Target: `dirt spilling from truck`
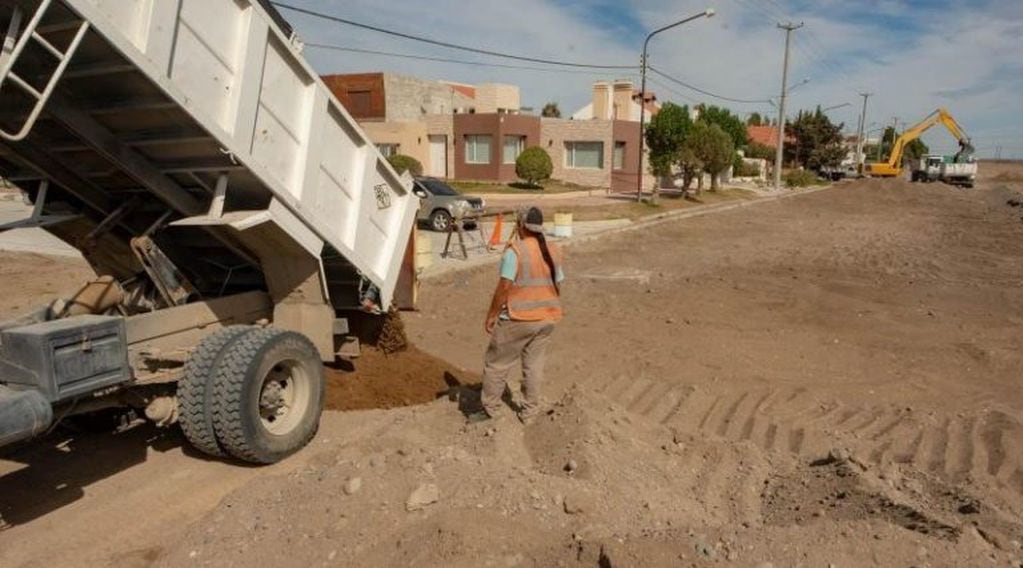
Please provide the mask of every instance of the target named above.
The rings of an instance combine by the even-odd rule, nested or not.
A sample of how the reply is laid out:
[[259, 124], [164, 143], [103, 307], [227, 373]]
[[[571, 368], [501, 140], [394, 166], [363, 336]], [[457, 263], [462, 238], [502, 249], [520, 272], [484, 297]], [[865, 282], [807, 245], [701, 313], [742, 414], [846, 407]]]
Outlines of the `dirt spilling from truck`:
[[445, 395], [456, 401], [464, 389], [470, 392], [478, 390], [479, 376], [420, 350], [408, 340], [400, 311], [392, 307], [384, 317], [357, 313], [353, 319], [357, 325], [361, 346], [359, 357], [326, 366], [327, 392], [326, 408], [334, 410], [351, 410], [384, 409], [428, 403]]
[[392, 354], [404, 351], [410, 346], [405, 331], [405, 326], [398, 309], [392, 306], [384, 318], [379, 335], [376, 341], [376, 346], [386, 354]]
[[363, 346], [359, 358], [326, 367], [327, 393], [326, 407], [333, 410], [385, 409], [426, 403], [445, 396], [457, 398], [460, 389], [473, 390], [473, 385], [479, 385], [479, 376], [422, 351], [410, 343], [402, 352], [389, 353], [378, 346]]

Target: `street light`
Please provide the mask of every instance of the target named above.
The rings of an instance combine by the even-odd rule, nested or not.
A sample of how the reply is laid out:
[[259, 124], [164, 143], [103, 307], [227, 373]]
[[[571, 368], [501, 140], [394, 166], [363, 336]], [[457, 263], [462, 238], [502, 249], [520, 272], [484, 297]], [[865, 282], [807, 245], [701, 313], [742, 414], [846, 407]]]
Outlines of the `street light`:
[[790, 93], [800, 87], [810, 82], [812, 80], [808, 77], [807, 77], [802, 80], [802, 81], [795, 85], [789, 88], [788, 91]]
[[[800, 82], [793, 86], [787, 89], [787, 92], [790, 93], [795, 90], [799, 87], [804, 85], [810, 82], [811, 80], [808, 76]], [[776, 97], [768, 99], [768, 103], [774, 108], [778, 108], [778, 105], [773, 101]]]
[[644, 134], [645, 114], [646, 80], [647, 61], [648, 45], [653, 36], [665, 31], [697, 19], [705, 17], [710, 18], [715, 15], [715, 11], [712, 7], [707, 9], [699, 13], [653, 31], [646, 37], [641, 58], [641, 79], [640, 102], [641, 112], [639, 130], [639, 146], [638, 161], [637, 184], [637, 201], [642, 200], [643, 172]]

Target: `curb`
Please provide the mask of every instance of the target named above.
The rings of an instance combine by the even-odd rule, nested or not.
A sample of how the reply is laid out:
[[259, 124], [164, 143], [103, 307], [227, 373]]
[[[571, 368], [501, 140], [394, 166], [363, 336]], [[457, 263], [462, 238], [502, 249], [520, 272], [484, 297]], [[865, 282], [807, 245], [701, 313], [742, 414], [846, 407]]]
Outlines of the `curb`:
[[[752, 200], [700, 206], [694, 208], [671, 211], [649, 215], [623, 227], [614, 227], [581, 236], [557, 242], [562, 247], [569, 247], [575, 244], [590, 242], [611, 235], [646, 228], [660, 224], [734, 209], [796, 197], [833, 189], [836, 185], [826, 186], [757, 198]], [[481, 262], [455, 267], [433, 274], [421, 277], [419, 281], [430, 281], [445, 276], [479, 268], [488, 263]]]
[[613, 234], [642, 229], [672, 221], [694, 217], [765, 203], [771, 202], [833, 189], [835, 185], [820, 187], [793, 192], [767, 196], [745, 201], [699, 206], [694, 208], [660, 213], [641, 218], [630, 225], [608, 229], [558, 243], [563, 247], [567, 247], [577, 243], [587, 242]]

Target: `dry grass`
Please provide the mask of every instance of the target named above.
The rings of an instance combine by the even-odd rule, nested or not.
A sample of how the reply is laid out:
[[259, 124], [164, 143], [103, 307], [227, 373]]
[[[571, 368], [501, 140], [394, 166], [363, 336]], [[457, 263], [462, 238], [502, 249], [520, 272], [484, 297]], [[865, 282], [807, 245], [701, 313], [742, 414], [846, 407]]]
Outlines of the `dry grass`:
[[552, 194], [585, 191], [606, 191], [602, 189], [551, 180], [544, 184], [542, 188], [530, 188], [520, 182], [513, 182], [508, 184], [489, 182], [463, 181], [448, 181], [447, 183], [460, 192], [465, 193], [486, 193], [528, 195]]
[[755, 198], [755, 194], [748, 190], [733, 188], [725, 188], [714, 192], [704, 191], [701, 195], [684, 198], [678, 194], [672, 194], [662, 195], [657, 206], [646, 202], [636, 202], [633, 198], [622, 197], [622, 203], [617, 204], [594, 206], [560, 206], [553, 208], [556, 213], [573, 213], [573, 220], [582, 221], [617, 219], [625, 219], [636, 220], [643, 217], [659, 213], [717, 203], [738, 200], [749, 200]]

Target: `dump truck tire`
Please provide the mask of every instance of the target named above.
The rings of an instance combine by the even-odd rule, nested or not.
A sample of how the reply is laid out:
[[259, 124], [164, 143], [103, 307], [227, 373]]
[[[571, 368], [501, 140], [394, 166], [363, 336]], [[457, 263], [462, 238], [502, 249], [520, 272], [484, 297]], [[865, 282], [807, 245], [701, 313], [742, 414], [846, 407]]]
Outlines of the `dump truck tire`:
[[318, 351], [311, 341], [303, 335], [295, 332], [275, 329], [260, 329], [242, 336], [227, 348], [213, 378], [213, 422], [217, 438], [229, 454], [244, 461], [267, 464], [277, 462], [305, 446], [317, 432], [324, 401], [324, 385], [323, 368]]
[[216, 437], [213, 421], [212, 406], [213, 392], [212, 383], [216, 368], [228, 346], [244, 334], [257, 329], [249, 326], [231, 326], [215, 332], [203, 338], [186, 363], [183, 372], [183, 377], [178, 384], [179, 422], [186, 439], [197, 449], [209, 455], [221, 457], [226, 455]]

